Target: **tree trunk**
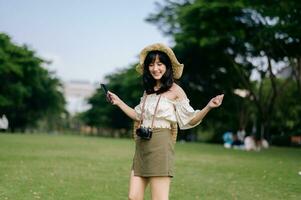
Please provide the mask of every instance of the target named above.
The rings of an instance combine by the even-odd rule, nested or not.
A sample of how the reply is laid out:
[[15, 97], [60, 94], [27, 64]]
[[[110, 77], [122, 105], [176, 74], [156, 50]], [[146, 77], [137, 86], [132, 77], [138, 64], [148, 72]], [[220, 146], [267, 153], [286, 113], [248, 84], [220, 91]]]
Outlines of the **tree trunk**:
[[296, 74], [297, 86], [299, 93], [300, 97], [301, 95], [301, 58], [300, 56], [297, 60]]

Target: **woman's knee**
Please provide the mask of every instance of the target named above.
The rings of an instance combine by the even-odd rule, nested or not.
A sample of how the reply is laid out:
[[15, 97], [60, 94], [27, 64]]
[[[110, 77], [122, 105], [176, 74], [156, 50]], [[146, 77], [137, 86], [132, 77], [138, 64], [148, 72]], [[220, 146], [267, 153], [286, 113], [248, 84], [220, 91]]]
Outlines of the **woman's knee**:
[[143, 200], [143, 196], [142, 196], [138, 194], [136, 194], [130, 193], [128, 196], [128, 200]]
[[148, 179], [146, 178], [139, 177], [134, 175], [133, 170], [131, 173], [130, 179], [129, 190], [128, 199], [133, 200], [143, 200], [144, 196], [144, 192], [146, 187], [148, 183]]

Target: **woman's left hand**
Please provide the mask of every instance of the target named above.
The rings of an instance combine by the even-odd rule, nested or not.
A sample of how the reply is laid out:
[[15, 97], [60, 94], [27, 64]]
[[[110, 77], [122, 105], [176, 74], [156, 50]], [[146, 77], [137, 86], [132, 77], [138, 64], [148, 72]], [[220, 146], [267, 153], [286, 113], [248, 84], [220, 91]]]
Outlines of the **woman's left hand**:
[[214, 108], [219, 107], [222, 103], [224, 95], [225, 94], [220, 94], [222, 95], [217, 95], [217, 96], [211, 99], [207, 105], [209, 108]]

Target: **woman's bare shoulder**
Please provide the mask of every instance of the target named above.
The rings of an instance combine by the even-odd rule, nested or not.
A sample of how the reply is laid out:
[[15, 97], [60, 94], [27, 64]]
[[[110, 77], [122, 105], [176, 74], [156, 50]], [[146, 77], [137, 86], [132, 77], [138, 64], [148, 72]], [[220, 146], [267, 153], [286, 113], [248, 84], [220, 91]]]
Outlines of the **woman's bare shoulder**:
[[176, 99], [183, 99], [187, 98], [185, 91], [177, 84], [175, 83], [173, 83], [173, 86], [172, 86], [174, 94], [176, 95]]

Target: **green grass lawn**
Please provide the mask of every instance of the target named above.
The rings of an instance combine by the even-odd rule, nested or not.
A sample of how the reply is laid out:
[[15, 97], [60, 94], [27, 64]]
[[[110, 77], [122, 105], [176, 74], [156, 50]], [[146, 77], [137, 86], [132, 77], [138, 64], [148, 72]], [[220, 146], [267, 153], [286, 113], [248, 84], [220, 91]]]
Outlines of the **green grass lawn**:
[[[78, 199], [82, 200], [103, 199], [113, 200], [127, 199], [128, 181], [132, 158], [134, 151], [134, 141], [126, 139], [114, 139], [65, 135], [28, 134], [24, 135], [16, 134], [0, 134], [0, 199], [19, 200], [49, 199], [58, 200]], [[221, 146], [195, 143], [176, 143], [176, 174], [172, 181], [170, 200], [203, 199], [221, 200], [228, 199], [274, 199], [301, 199], [301, 176], [297, 174], [301, 169], [301, 149], [285, 148], [273, 148], [259, 152], [248, 152], [225, 149]], [[150, 200], [149, 189], [145, 198]]]

